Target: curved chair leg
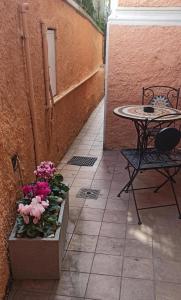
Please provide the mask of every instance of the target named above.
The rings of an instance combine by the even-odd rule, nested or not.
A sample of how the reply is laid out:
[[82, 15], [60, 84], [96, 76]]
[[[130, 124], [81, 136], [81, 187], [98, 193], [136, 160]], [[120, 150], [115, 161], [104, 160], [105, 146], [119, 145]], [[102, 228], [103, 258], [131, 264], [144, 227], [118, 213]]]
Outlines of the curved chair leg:
[[177, 198], [173, 183], [173, 182], [170, 177], [170, 181], [169, 179], [171, 186], [175, 201], [179, 214], [179, 219], [181, 219], [181, 213]]

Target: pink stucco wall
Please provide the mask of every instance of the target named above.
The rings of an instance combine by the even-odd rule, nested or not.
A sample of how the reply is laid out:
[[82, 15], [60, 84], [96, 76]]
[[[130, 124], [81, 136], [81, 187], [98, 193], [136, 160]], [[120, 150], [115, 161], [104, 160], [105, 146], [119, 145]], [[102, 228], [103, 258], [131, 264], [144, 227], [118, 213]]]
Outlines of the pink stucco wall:
[[110, 27], [109, 41], [108, 60], [108, 77], [107, 86], [108, 84], [106, 115], [105, 142], [105, 147], [109, 149], [118, 149], [126, 146], [135, 145], [135, 131], [131, 122], [119, 118], [112, 114], [114, 108], [126, 104], [141, 104], [142, 87], [154, 85], [168, 85], [176, 87], [181, 87], [181, 61], [180, 57], [181, 41], [181, 31], [180, 27], [139, 26], [124, 26], [111, 24]]
[[153, 6], [157, 7], [161, 6], [165, 7], [170, 6], [181, 6], [181, 0], [119, 0], [119, 6], [123, 6], [127, 7], [127, 6], [131, 7], [143, 6], [148, 7]]

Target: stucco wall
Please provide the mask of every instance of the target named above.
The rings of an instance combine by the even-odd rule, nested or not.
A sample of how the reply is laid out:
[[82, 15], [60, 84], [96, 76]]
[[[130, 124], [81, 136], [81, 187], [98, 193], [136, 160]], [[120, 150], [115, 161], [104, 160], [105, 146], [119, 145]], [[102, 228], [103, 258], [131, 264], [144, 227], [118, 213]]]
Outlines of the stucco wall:
[[[64, 154], [90, 113], [104, 94], [104, 74], [102, 66], [102, 56], [103, 36], [90, 22], [64, 1], [60, 0], [29, 0], [29, 9], [27, 13], [30, 43], [36, 111], [36, 116], [38, 127], [38, 135], [40, 160], [52, 159], [56, 164]], [[3, 0], [0, 3], [1, 18], [0, 69], [0, 152], [0, 208], [1, 212], [0, 225], [0, 300], [3, 297], [8, 279], [9, 273], [7, 258], [7, 239], [15, 217], [15, 205], [19, 180], [19, 171], [14, 172], [12, 167], [11, 158], [16, 152], [19, 156], [24, 183], [31, 181], [35, 162], [30, 111], [28, 103], [29, 92], [25, 62], [25, 53], [23, 45], [21, 21], [18, 5], [24, 2], [20, 0], [9, 1]], [[56, 46], [57, 50], [57, 91], [61, 93], [82, 81], [97, 69], [97, 73], [55, 104], [54, 113], [53, 134], [49, 147], [47, 149], [47, 133], [45, 124], [47, 123], [44, 104], [45, 100], [45, 93], [43, 59], [41, 28], [40, 24], [41, 20], [49, 27], [56, 28], [57, 32]]]
[[108, 80], [107, 105], [105, 137], [105, 147], [109, 149], [118, 149], [121, 147], [131, 146], [135, 145], [135, 130], [132, 125], [131, 121], [127, 121], [117, 117], [112, 113], [114, 108], [126, 104], [141, 104], [142, 91], [142, 87], [154, 85], [167, 85], [177, 87], [181, 87], [181, 62], [180, 58], [181, 36], [180, 27], [141, 26], [124, 26], [111, 24], [110, 27], [109, 41], [108, 58]]
[[148, 7], [153, 6], [157, 7], [161, 6], [165, 7], [170, 6], [181, 6], [181, 1], [179, 0], [119, 0], [119, 6], [123, 6], [128, 7], [126, 6], [132, 7], [143, 6]]

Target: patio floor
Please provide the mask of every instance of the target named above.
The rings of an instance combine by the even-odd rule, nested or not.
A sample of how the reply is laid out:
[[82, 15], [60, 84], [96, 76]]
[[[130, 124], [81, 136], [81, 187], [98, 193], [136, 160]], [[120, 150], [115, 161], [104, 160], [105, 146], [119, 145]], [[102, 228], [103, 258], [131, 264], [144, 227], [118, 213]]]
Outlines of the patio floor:
[[[79, 300], [83, 299], [114, 300], [181, 300], [181, 224], [175, 206], [141, 211], [141, 215], [143, 223], [140, 227], [137, 223], [134, 204], [130, 193], [123, 193], [120, 199], [116, 196], [121, 187], [127, 180], [127, 172], [124, 168], [125, 162], [118, 151], [102, 151], [103, 137], [103, 100], [93, 113], [61, 162], [59, 168], [65, 180], [70, 186], [70, 217], [67, 236], [67, 244], [61, 279], [57, 281], [46, 280], [42, 281], [36, 280], [15, 281], [11, 295], [8, 299], [19, 300]], [[147, 191], [139, 192], [138, 197], [140, 206], [152, 204], [171, 203], [172, 197], [169, 187], [165, 186], [157, 195]], [[80, 167], [66, 164], [73, 155], [95, 156], [99, 158], [92, 167]], [[158, 174], [144, 172], [137, 181], [137, 186], [158, 183], [161, 179]], [[78, 198], [76, 196], [80, 188], [92, 188], [100, 191], [98, 199]], [[178, 183], [177, 186], [179, 199], [181, 199], [181, 190]]]

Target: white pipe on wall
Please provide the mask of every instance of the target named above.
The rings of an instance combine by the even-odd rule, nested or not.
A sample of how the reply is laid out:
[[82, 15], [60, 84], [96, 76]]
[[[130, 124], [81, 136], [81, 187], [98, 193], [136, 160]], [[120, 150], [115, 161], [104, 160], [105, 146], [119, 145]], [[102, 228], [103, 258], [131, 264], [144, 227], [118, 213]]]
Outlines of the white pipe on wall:
[[36, 166], [40, 161], [39, 160], [39, 152], [38, 133], [38, 127], [36, 117], [36, 110], [34, 92], [33, 78], [32, 69], [31, 59], [30, 52], [29, 37], [27, 21], [27, 17], [26, 14], [29, 8], [29, 4], [27, 3], [22, 3], [20, 11], [21, 11], [22, 19], [23, 34], [25, 51], [26, 57], [27, 73], [28, 77], [29, 89], [29, 102], [30, 110], [32, 121], [32, 127], [34, 142], [35, 158], [35, 162]]

